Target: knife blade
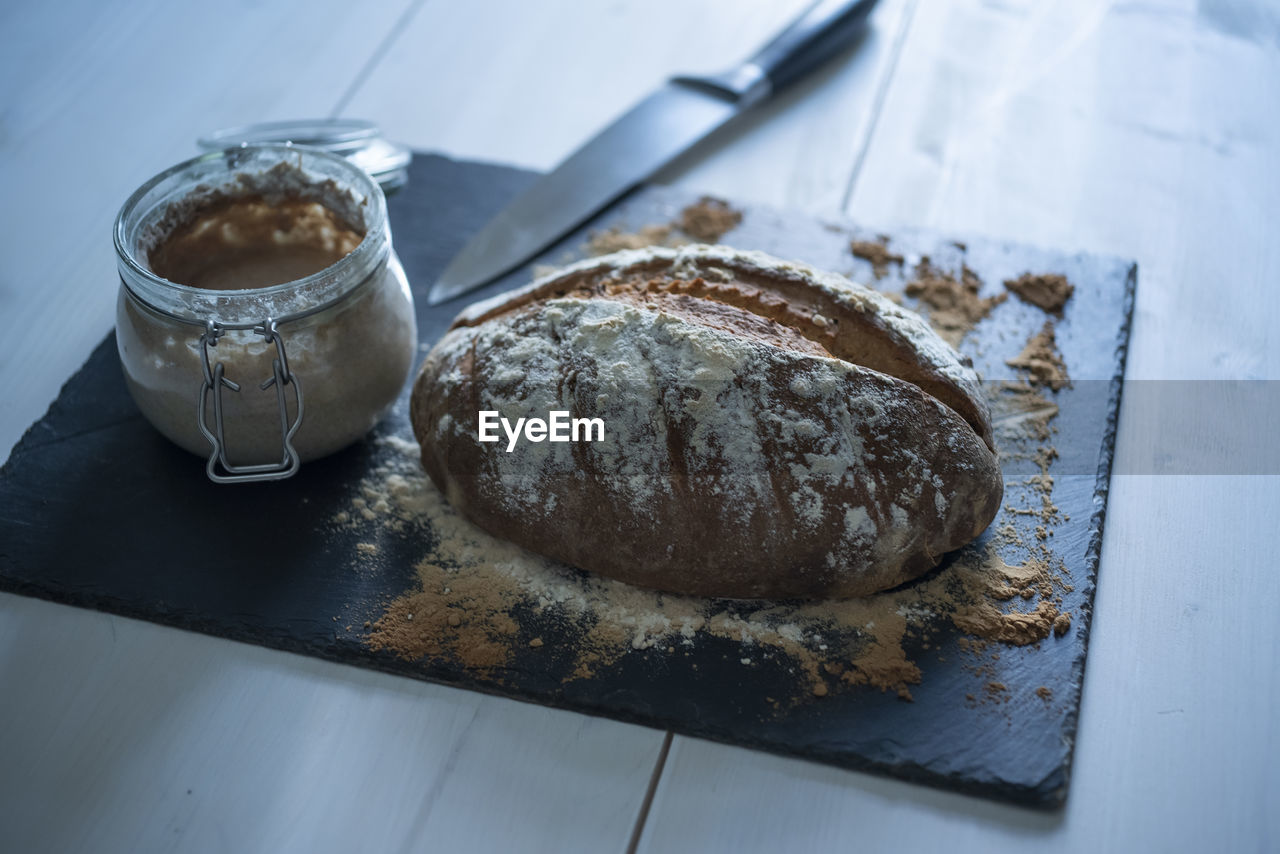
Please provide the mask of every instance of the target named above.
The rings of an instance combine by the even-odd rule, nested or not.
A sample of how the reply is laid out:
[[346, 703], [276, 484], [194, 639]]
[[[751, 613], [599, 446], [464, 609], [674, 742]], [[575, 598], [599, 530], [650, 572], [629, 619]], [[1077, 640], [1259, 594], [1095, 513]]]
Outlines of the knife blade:
[[714, 131], [805, 75], [859, 37], [877, 0], [819, 0], [746, 61], [722, 74], [701, 77], [679, 76], [640, 102], [517, 197], [464, 246], [432, 286], [427, 301], [433, 306], [484, 285], [528, 260]]

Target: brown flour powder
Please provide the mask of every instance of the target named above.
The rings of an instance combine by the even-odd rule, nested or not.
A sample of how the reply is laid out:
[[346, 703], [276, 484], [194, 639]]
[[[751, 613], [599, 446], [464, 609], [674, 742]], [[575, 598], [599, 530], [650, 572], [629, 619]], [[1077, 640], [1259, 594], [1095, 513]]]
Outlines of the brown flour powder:
[[715, 243], [725, 234], [741, 223], [743, 214], [724, 201], [708, 196], [704, 196], [696, 202], [685, 207], [673, 221], [663, 224], [648, 224], [633, 232], [627, 232], [616, 226], [605, 230], [591, 233], [584, 248], [587, 255], [598, 256], [624, 250], [632, 250], [655, 246], [675, 248], [692, 242]]
[[876, 241], [855, 240], [850, 243], [850, 250], [853, 255], [871, 263], [874, 277], [878, 280], [887, 275], [890, 264], [895, 264], [901, 266], [904, 262], [904, 257], [900, 254], [890, 251], [888, 247], [889, 239], [888, 235], [879, 235]]
[[1059, 405], [1044, 397], [1040, 389], [1025, 382], [999, 382], [994, 384], [996, 394], [991, 401], [993, 427], [1002, 446], [1020, 442], [1034, 441], [1043, 442], [1049, 439], [1052, 431], [1051, 424], [1059, 411]]
[[1019, 355], [1006, 361], [1009, 366], [1026, 370], [1031, 384], [1045, 386], [1057, 392], [1070, 384], [1070, 378], [1064, 361], [1057, 348], [1055, 333], [1052, 322], [1046, 322], [1040, 331], [1031, 337]]
[[682, 231], [694, 240], [704, 243], [717, 243], [724, 234], [737, 227], [742, 222], [742, 213], [734, 209], [725, 201], [708, 196], [704, 196], [697, 202], [684, 208], [675, 224]]
[[670, 225], [647, 225], [635, 232], [625, 232], [617, 227], [591, 233], [585, 247], [586, 251], [589, 255], [603, 255], [625, 250], [632, 250], [655, 246], [677, 247], [688, 242], [680, 237]]
[[1004, 281], [1005, 287], [1023, 301], [1054, 315], [1061, 316], [1064, 306], [1074, 293], [1074, 287], [1062, 274], [1041, 274], [1025, 273], [1015, 279]]
[[967, 333], [1008, 297], [1004, 292], [985, 298], [979, 296], [982, 282], [973, 270], [963, 264], [959, 275], [936, 268], [926, 256], [914, 269], [914, 277], [906, 286], [904, 291], [907, 296], [918, 299], [925, 307], [929, 322], [942, 338], [953, 346], [958, 346]]

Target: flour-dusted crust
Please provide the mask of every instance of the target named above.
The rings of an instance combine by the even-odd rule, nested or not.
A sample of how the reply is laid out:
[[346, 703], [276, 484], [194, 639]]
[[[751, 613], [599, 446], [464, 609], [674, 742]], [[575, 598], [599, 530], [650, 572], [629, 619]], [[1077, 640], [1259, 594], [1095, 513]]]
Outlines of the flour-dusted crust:
[[[578, 567], [648, 587], [712, 597], [772, 598], [865, 595], [914, 579], [985, 529], [999, 508], [1003, 481], [992, 449], [990, 419], [972, 369], [915, 315], [844, 278], [752, 252], [697, 246], [624, 252], [574, 265], [514, 293], [469, 308], [427, 357], [413, 390], [411, 414], [426, 471], [463, 514], [493, 533]], [[605, 442], [490, 444], [477, 441], [478, 411], [496, 410], [511, 421], [561, 410], [606, 424]]]

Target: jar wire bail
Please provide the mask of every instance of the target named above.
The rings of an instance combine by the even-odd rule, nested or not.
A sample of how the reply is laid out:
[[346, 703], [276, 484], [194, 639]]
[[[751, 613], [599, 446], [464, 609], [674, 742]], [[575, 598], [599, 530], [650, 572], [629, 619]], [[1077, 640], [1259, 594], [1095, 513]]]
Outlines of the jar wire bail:
[[[203, 380], [197, 400], [197, 416], [199, 429], [213, 446], [205, 469], [209, 478], [216, 483], [248, 482], [278, 480], [290, 477], [300, 468], [300, 458], [292, 442], [303, 418], [303, 395], [299, 380], [289, 368], [283, 336], [278, 329], [278, 321], [269, 317], [251, 330], [261, 335], [267, 343], [275, 345], [276, 354], [272, 361], [273, 375], [258, 385], [263, 392], [275, 385], [281, 434], [281, 460], [277, 463], [236, 466], [228, 460], [225, 432], [222, 394], [225, 387], [239, 393], [240, 385], [224, 376], [225, 366], [220, 360], [211, 364], [210, 349], [215, 347], [227, 328], [212, 319], [208, 320], [200, 339]], [[285, 386], [293, 387], [297, 409], [294, 418], [290, 421]], [[208, 423], [207, 404], [211, 391], [213, 399], [213, 430]]]

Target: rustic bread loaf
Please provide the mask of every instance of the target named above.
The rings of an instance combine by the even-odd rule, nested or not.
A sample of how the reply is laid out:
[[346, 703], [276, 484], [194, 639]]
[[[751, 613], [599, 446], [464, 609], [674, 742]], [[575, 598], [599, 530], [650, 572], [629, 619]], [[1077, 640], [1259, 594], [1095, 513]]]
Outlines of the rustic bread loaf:
[[[723, 246], [624, 252], [575, 264], [524, 289], [468, 308], [429, 354], [412, 390], [411, 415], [426, 471], [461, 513], [489, 532], [583, 569], [646, 587], [698, 595], [746, 598], [838, 597], [870, 594], [916, 578], [983, 531], [998, 511], [1003, 489], [987, 410], [973, 370], [916, 315], [842, 277]], [[495, 443], [478, 441], [478, 412], [496, 411], [512, 422], [558, 410], [604, 421], [604, 441]]]

